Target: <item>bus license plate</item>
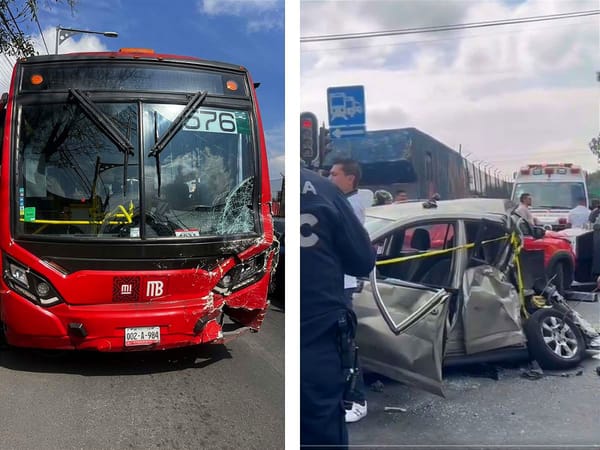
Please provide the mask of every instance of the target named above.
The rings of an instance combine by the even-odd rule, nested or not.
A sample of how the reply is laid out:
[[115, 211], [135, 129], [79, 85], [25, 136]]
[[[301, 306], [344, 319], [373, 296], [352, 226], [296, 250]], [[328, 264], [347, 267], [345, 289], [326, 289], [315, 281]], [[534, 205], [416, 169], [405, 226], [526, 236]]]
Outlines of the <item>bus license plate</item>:
[[147, 327], [125, 328], [125, 346], [134, 346], [155, 344], [160, 342], [160, 327]]

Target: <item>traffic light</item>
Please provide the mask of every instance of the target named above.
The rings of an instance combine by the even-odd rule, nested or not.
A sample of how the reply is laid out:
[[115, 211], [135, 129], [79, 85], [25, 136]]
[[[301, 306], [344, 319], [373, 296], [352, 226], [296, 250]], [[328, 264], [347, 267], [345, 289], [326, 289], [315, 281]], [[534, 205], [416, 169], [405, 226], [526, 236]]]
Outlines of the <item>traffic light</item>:
[[320, 127], [319, 140], [319, 152], [321, 160], [320, 162], [321, 167], [325, 157], [328, 153], [332, 151], [332, 143], [330, 135], [330, 131], [324, 125]]
[[306, 164], [310, 166], [312, 162], [318, 157], [318, 138], [317, 134], [318, 122], [316, 116], [310, 112], [303, 112], [300, 117], [300, 144], [301, 158]]

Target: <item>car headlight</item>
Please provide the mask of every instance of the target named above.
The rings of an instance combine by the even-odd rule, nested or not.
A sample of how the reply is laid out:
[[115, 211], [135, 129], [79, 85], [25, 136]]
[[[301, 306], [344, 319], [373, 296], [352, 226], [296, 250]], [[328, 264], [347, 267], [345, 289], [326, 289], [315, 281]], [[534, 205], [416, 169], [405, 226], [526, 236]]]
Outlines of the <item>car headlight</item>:
[[3, 258], [4, 275], [4, 280], [10, 288], [32, 302], [45, 307], [54, 305], [63, 301], [51, 284], [43, 277], [22, 264], [19, 263], [5, 254]]
[[242, 262], [235, 266], [226, 273], [215, 287], [215, 291], [221, 294], [226, 295], [230, 293], [241, 289], [257, 281], [265, 275], [268, 258], [271, 250], [269, 250]]

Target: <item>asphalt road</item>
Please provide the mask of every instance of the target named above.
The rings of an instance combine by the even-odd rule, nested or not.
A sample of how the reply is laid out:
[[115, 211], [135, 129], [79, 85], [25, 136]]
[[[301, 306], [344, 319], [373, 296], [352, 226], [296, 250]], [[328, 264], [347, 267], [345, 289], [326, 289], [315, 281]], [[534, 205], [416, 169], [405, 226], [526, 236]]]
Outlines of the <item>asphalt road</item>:
[[[543, 378], [533, 380], [522, 377], [522, 371], [528, 368], [527, 363], [520, 363], [455, 368], [445, 372], [446, 399], [413, 389], [376, 375], [366, 377], [367, 387], [377, 382], [380, 392], [367, 389], [368, 415], [361, 421], [348, 426], [351, 444], [370, 448], [383, 445], [401, 445], [405, 448], [467, 448], [471, 449], [482, 448], [525, 448], [530, 445], [539, 448], [589, 448], [600, 449], [600, 377], [596, 372], [600, 359], [590, 358], [582, 362], [580, 369], [560, 372], [546, 372]], [[600, 303], [571, 303], [587, 320], [600, 330]], [[385, 412], [385, 406], [405, 408], [406, 412]]]
[[279, 308], [272, 306], [259, 333], [245, 334], [227, 344], [164, 352], [119, 354], [73, 353], [53, 358], [32, 351], [14, 350], [0, 350], [0, 449], [145, 448], [284, 449], [284, 312]]

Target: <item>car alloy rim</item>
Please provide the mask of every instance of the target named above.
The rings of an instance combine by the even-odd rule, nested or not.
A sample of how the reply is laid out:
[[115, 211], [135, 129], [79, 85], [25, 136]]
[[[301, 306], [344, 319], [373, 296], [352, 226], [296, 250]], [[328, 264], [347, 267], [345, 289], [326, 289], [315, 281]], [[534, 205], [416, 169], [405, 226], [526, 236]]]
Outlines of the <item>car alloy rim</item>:
[[574, 357], [578, 350], [578, 344], [576, 336], [570, 326], [562, 320], [553, 316], [545, 318], [541, 324], [542, 330], [542, 334], [544, 341], [549, 348], [560, 358], [569, 359]]

